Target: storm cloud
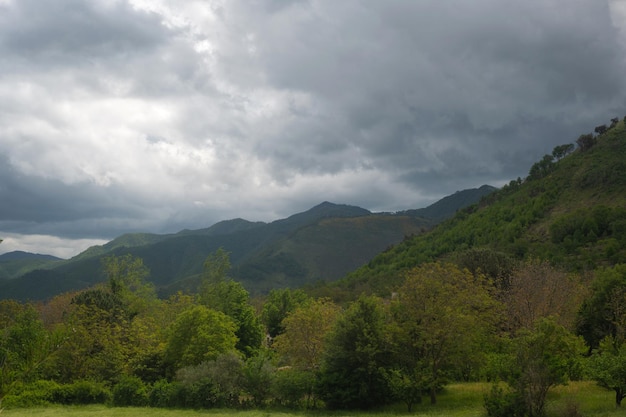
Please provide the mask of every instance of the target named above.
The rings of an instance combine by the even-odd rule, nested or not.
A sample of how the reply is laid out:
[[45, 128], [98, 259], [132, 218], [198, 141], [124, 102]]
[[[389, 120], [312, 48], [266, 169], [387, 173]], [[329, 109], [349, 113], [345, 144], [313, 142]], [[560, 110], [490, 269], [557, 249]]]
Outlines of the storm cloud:
[[558, 145], [572, 142], [595, 126], [626, 114], [626, 3], [622, 0], [577, 0], [566, 3], [554, 0], [395, 1], [263, 0], [186, 1], [160, 0], [0, 0], [0, 238], [4, 238], [0, 252], [21, 249], [70, 257], [91, 244], [103, 242], [123, 233], [139, 231], [162, 233], [207, 226], [229, 218], [270, 221], [301, 211], [325, 200], [357, 205], [377, 212], [423, 207], [455, 191], [487, 184], [498, 186], [526, 175], [531, 165]]

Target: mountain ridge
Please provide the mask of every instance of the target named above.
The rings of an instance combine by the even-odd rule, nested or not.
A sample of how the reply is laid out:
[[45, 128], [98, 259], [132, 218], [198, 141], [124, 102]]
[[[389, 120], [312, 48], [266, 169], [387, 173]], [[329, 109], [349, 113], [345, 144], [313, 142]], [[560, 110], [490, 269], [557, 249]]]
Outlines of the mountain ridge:
[[[423, 232], [432, 227], [437, 221], [404, 214], [374, 213], [360, 207], [325, 201], [303, 212], [268, 223], [236, 219], [221, 221], [205, 229], [185, 230], [173, 234], [161, 235], [147, 233], [125, 234], [101, 246], [95, 246], [72, 258], [53, 265], [29, 272], [10, 282], [0, 282], [0, 298], [39, 299], [54, 296], [51, 282], [57, 282], [59, 289], [81, 289], [102, 281], [101, 260], [104, 256], [129, 254], [142, 258], [151, 271], [151, 279], [164, 296], [180, 289], [191, 290], [207, 255], [221, 247], [230, 252], [233, 278], [241, 281], [251, 292], [263, 292], [276, 287], [303, 285], [321, 279], [337, 279], [366, 262], [380, 251], [399, 242], [407, 236]], [[483, 196], [482, 191], [474, 188], [476, 201]], [[324, 258], [334, 259], [329, 264]]]

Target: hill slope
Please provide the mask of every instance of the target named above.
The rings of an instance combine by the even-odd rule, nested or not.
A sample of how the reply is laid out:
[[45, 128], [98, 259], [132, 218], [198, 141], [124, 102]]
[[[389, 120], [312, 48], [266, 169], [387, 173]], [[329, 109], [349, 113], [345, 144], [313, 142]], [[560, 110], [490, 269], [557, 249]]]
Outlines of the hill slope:
[[49, 255], [36, 254], [20, 251], [14, 251], [0, 255], [0, 280], [13, 279], [21, 276], [29, 272], [40, 268], [51, 267], [51, 266], [59, 263], [62, 259]]
[[554, 264], [568, 270], [591, 270], [600, 266], [626, 262], [626, 134], [623, 121], [595, 139], [595, 145], [585, 150], [579, 149], [559, 160], [549, 155], [533, 166], [526, 180], [516, 180], [436, 227], [432, 232], [409, 239], [381, 254], [337, 284], [346, 288], [365, 288], [382, 293], [389, 291], [405, 270], [425, 262], [445, 258], [471, 248], [483, 248], [506, 253], [518, 259], [532, 257], [549, 260]]
[[[186, 230], [171, 235], [137, 234], [124, 235], [104, 245], [91, 248], [71, 260], [65, 261], [50, 269], [33, 271], [18, 279], [0, 283], [0, 298], [31, 299], [43, 299], [64, 291], [83, 288], [102, 281], [101, 260], [103, 256], [130, 254], [142, 258], [151, 272], [151, 279], [164, 295], [179, 290], [194, 290], [206, 256], [221, 247], [230, 252], [234, 278], [240, 281], [252, 292], [262, 292], [279, 287], [296, 287], [322, 279], [335, 280], [364, 264], [381, 251], [410, 235], [422, 233], [434, 225], [437, 221], [404, 214], [374, 213], [359, 207], [324, 202], [302, 213], [269, 223], [251, 222], [241, 219], [220, 222], [206, 229]], [[460, 208], [468, 205], [462, 191], [455, 200]], [[471, 192], [477, 200], [483, 193], [483, 191]]]

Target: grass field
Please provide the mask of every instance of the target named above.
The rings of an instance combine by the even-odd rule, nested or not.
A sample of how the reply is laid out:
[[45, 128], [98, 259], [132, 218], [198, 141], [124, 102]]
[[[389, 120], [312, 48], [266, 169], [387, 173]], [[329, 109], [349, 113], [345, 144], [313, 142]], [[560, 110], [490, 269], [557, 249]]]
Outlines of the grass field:
[[[194, 417], [198, 416], [219, 417], [321, 417], [363, 416], [380, 417], [407, 415], [406, 408], [401, 404], [378, 411], [366, 412], [293, 411], [263, 410], [178, 410], [135, 408], [117, 408], [100, 405], [94, 406], [66, 407], [57, 406], [44, 408], [12, 409], [2, 411], [2, 417], [141, 417], [145, 416], [156, 417]], [[558, 417], [563, 415], [562, 411], [569, 405], [574, 404], [583, 417], [614, 417], [626, 415], [626, 410], [616, 409], [614, 405], [614, 393], [598, 388], [593, 382], [576, 382], [563, 387], [559, 387], [551, 391], [548, 398], [548, 417]], [[426, 397], [423, 403], [415, 406], [412, 416], [437, 417], [485, 417], [485, 412], [482, 405], [484, 394], [490, 390], [490, 384], [468, 383], [450, 385], [438, 396], [438, 405], [430, 405]]]

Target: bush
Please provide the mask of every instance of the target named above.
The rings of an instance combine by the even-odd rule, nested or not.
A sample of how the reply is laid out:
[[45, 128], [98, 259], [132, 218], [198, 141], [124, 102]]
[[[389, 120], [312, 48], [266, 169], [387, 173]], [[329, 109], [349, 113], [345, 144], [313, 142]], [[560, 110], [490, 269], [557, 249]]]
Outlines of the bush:
[[170, 382], [166, 380], [159, 380], [153, 384], [148, 397], [148, 403], [150, 407], [168, 408], [171, 407], [183, 407], [185, 402], [180, 400], [181, 385], [175, 382]]
[[486, 394], [484, 400], [484, 405], [488, 417], [524, 417], [527, 411], [522, 398], [516, 391], [510, 391], [506, 392], [502, 387], [497, 384], [494, 384], [489, 394]]
[[313, 387], [316, 379], [312, 373], [289, 368], [279, 370], [275, 375], [273, 382], [273, 394], [279, 404], [293, 408], [298, 408], [304, 398], [311, 396]]
[[133, 376], [123, 376], [120, 380], [113, 388], [112, 393], [113, 405], [118, 406], [146, 406], [148, 403], [148, 392], [146, 386], [140, 378]]
[[56, 382], [42, 380], [29, 384], [21, 385], [14, 388], [11, 394], [5, 396], [2, 402], [2, 406], [6, 408], [24, 408], [48, 405], [53, 402], [53, 393], [59, 386]]
[[111, 398], [111, 392], [103, 383], [86, 380], [80, 380], [73, 383], [60, 386], [54, 391], [53, 398], [53, 402], [61, 404], [78, 404], [82, 405], [89, 404], [102, 404], [108, 402]]

